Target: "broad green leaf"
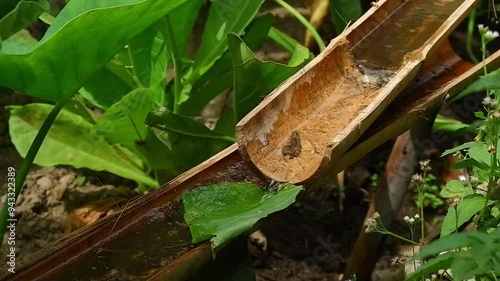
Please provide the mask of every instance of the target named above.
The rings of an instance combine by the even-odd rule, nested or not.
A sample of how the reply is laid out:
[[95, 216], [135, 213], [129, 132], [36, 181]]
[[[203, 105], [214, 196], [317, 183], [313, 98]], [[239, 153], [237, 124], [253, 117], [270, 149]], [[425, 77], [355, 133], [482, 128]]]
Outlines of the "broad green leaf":
[[151, 71], [149, 84], [149, 88], [154, 91], [154, 101], [161, 105], [165, 105], [165, 92], [167, 72], [168, 58], [164, 40], [160, 33], [155, 38], [152, 48], [151, 65]]
[[2, 41], [2, 42], [0, 50], [2, 52], [8, 52], [14, 54], [21, 53], [23, 52], [32, 50], [34, 48], [35, 44], [31, 43], [16, 41], [14, 40], [8, 39], [4, 41]]
[[36, 20], [41, 13], [48, 10], [50, 8], [49, 3], [44, 0], [40, 0], [36, 1], [20, 1], [15, 8], [15, 9], [0, 19], [0, 38], [4, 39], [8, 38], [17, 32], [23, 29]]
[[415, 259], [424, 259], [442, 253], [442, 252], [461, 248], [470, 245], [470, 241], [471, 235], [480, 238], [485, 237], [486, 234], [482, 233], [475, 232], [473, 233], [454, 233], [450, 235], [445, 237], [441, 237], [440, 239], [433, 242], [425, 247], [416, 255]]
[[221, 135], [212, 131], [202, 124], [198, 122], [192, 118], [179, 115], [177, 115], [167, 110], [163, 109], [164, 110], [156, 110], [150, 113], [147, 118], [147, 123], [150, 127], [159, 129], [165, 131], [170, 131], [181, 134], [195, 137], [200, 138], [205, 138], [225, 140], [233, 143], [234, 139]]
[[481, 162], [475, 161], [477, 160], [470, 158], [466, 158], [468, 159], [463, 160], [460, 162], [452, 165], [451, 167], [456, 170], [460, 169], [471, 168], [477, 168], [481, 170], [485, 170], [488, 169], [488, 166]]
[[122, 65], [118, 65], [115, 61], [110, 61], [107, 65], [101, 68], [94, 73], [85, 81], [83, 86], [79, 92], [85, 99], [94, 105], [101, 108], [106, 109], [118, 101], [129, 92], [133, 89], [134, 86], [130, 84], [132, 78]]
[[[228, 34], [228, 40], [229, 48], [233, 58], [234, 80], [234, 95], [233, 102], [237, 121], [247, 114], [252, 109], [270, 92], [277, 86], [304, 66], [311, 58], [309, 50], [298, 45], [292, 55], [289, 65], [285, 65], [273, 62], [265, 62], [257, 60], [253, 53], [244, 43], [240, 38], [233, 34]], [[254, 82], [259, 80], [259, 84]]]
[[[218, 60], [214, 64], [193, 86], [189, 98], [181, 104], [180, 109], [181, 114], [188, 115], [195, 115], [211, 100], [233, 85], [233, 68], [231, 59], [231, 55], [229, 52], [225, 52], [223, 56]], [[243, 37], [244, 42], [248, 45], [250, 49], [255, 50], [264, 42], [271, 27], [274, 19], [271, 14], [267, 14], [255, 18], [247, 28]]]
[[450, 102], [454, 102], [467, 96], [474, 93], [491, 89], [500, 89], [500, 69], [489, 73], [486, 75], [481, 77], [477, 80], [471, 84], [463, 91], [452, 99]]
[[[457, 228], [461, 226], [468, 221], [477, 213], [484, 207], [485, 202], [486, 198], [484, 196], [476, 194], [472, 194], [464, 197], [456, 207], [457, 208], [455, 211], [455, 207], [450, 207], [443, 221], [441, 228], [441, 237], [447, 236], [456, 231]], [[488, 203], [492, 204], [493, 202]]]
[[94, 113], [85, 105], [85, 101], [81, 95], [76, 95], [70, 99], [64, 106], [64, 109], [72, 113], [80, 116], [88, 122], [93, 125], [95, 125], [96, 120], [95, 119]]
[[362, 14], [361, 4], [359, 0], [330, 0], [330, 12], [337, 34], [341, 34], [349, 22], [357, 20]]
[[185, 211], [184, 218], [190, 229], [193, 243], [197, 243], [206, 240], [210, 240], [213, 249], [227, 242], [241, 234], [249, 232], [257, 221], [275, 212], [281, 211], [291, 205], [300, 191], [302, 187], [288, 185], [278, 192], [271, 193], [251, 183], [220, 183], [196, 189], [181, 196]]
[[187, 100], [193, 84], [207, 71], [211, 68], [214, 63], [227, 51], [227, 34], [230, 33], [241, 35], [247, 26], [257, 13], [264, 0], [217, 0], [211, 2], [208, 18], [205, 27], [201, 44], [196, 54], [192, 70], [188, 72], [182, 93], [181, 102]]
[[283, 32], [274, 27], [272, 27], [269, 32], [268, 36], [274, 41], [286, 50], [291, 53], [293, 53], [297, 45], [300, 45], [300, 43], [294, 39], [294, 38]]
[[96, 131], [106, 139], [110, 144], [120, 144], [132, 151], [137, 152], [135, 145], [136, 141], [144, 141], [147, 136], [148, 130], [146, 126], [146, 116], [152, 111], [157, 108], [153, 100], [153, 94], [152, 90], [145, 88], [139, 88], [125, 95], [123, 99], [111, 106], [102, 117], [98, 119], [95, 127]]
[[438, 115], [435, 119], [433, 126], [434, 131], [435, 130], [439, 130], [450, 133], [455, 133], [460, 130], [468, 128], [470, 126], [469, 124], [465, 124], [460, 121], [442, 116]]
[[486, 144], [482, 142], [482, 145], [478, 146], [471, 147], [467, 152], [471, 159], [473, 159], [481, 164], [482, 167], [487, 168], [491, 165], [491, 157], [489, 151], [488, 153], [488, 148]]
[[159, 32], [155, 25], [153, 25], [148, 28], [135, 37], [128, 43], [127, 48], [131, 63], [133, 68], [132, 70], [137, 79], [139, 80], [143, 87], [149, 87], [151, 71], [152, 69], [152, 52], [153, 44]]
[[473, 142], [468, 142], [451, 149], [445, 150], [446, 151], [442, 153], [441, 157], [466, 149], [468, 149], [474, 147], [481, 146], [481, 143], [479, 142], [471, 141]]
[[[34, 163], [42, 166], [69, 165], [79, 168], [87, 168], [99, 171], [105, 171], [155, 187], [159, 184], [136, 167], [120, 150], [115, 149], [96, 133], [93, 125], [84, 120], [81, 116], [62, 110], [49, 131], [35, 159]], [[42, 124], [53, 106], [46, 104], [31, 104], [24, 106], [10, 106], [9, 133], [18, 152], [24, 157]]]
[[26, 93], [35, 97], [53, 101], [60, 101], [75, 93], [91, 75], [100, 69], [129, 41], [156, 21], [187, 0], [112, 0], [108, 1], [92, 0], [73, 0], [66, 5], [35, 49], [23, 55], [13, 55], [4, 53], [0, 55], [0, 73], [7, 73], [11, 75], [0, 75], [0, 85]]
[[465, 186], [463, 181], [457, 180], [452, 180], [447, 183], [445, 187], [441, 190], [440, 195], [445, 198], [449, 198], [464, 197], [464, 196], [473, 194], [473, 191], [471, 186], [469, 185]]
[[422, 280], [426, 276], [435, 273], [441, 269], [446, 269], [450, 268], [452, 264], [455, 259], [455, 253], [446, 253], [435, 258], [428, 261], [418, 268], [418, 270], [413, 273], [406, 278], [405, 281], [411, 281]]
[[192, 30], [197, 18], [202, 5], [203, 0], [190, 0], [181, 5], [167, 15], [168, 20], [171, 24], [171, 29], [173, 36], [175, 39], [173, 46], [176, 50], [176, 52], [180, 57], [179, 59], [186, 57], [187, 46]]
[[242, 34], [246, 27], [256, 15], [264, 0], [219, 0], [212, 1], [206, 25], [204, 31], [202, 41], [195, 57], [195, 63], [193, 67], [195, 76], [200, 76], [209, 69], [218, 58], [220, 58], [227, 49], [227, 39], [226, 34], [231, 33]]
[[232, 107], [227, 107], [223, 112], [217, 121], [216, 125], [214, 129], [215, 132], [233, 137], [236, 137], [235, 126], [238, 120], [237, 121]]
[[[166, 169], [173, 175], [177, 175], [207, 159], [236, 141], [233, 138], [219, 134], [210, 130], [202, 124], [189, 117], [177, 115], [167, 110], [163, 109], [151, 112], [148, 116], [146, 121], [151, 131], [156, 136], [148, 136], [148, 140], [143, 143], [138, 143], [138, 147], [141, 151], [154, 166], [159, 169]], [[158, 138], [165, 145], [162, 147], [158, 145]], [[151, 151], [151, 148], [158, 148], [162, 148]]]
[[21, 0], [4, 0], [0, 1], [0, 18], [2, 18], [13, 10], [14, 10], [16, 6]]

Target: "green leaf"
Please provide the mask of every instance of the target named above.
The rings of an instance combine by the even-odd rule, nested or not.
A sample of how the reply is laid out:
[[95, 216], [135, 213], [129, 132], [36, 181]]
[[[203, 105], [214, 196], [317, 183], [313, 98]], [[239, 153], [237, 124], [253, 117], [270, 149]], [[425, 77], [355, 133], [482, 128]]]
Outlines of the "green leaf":
[[470, 148], [467, 152], [471, 159], [473, 159], [479, 163], [484, 169], [487, 169], [491, 164], [491, 157], [489, 151], [488, 153], [488, 148], [486, 144], [482, 142], [480, 146], [475, 146]]
[[[432, 256], [437, 255], [445, 251], [457, 249], [468, 246], [470, 243], [470, 235], [473, 233], [454, 233], [445, 237], [441, 237], [440, 239], [433, 242], [429, 245], [425, 247], [416, 255], [415, 259], [424, 259]], [[479, 236], [483, 235], [485, 233], [481, 233]], [[478, 233], [476, 232], [473, 234], [475, 235]]]
[[[0, 73], [10, 73], [0, 76], [0, 85], [26, 93], [39, 98], [54, 101], [60, 101], [75, 93], [91, 75], [100, 69], [129, 41], [156, 21], [186, 0], [112, 0], [108, 1], [92, 0], [85, 1], [70, 1], [61, 12], [40, 42], [33, 51], [22, 55], [0, 54]], [[134, 24], [122, 24], [128, 22]]]
[[452, 99], [449, 103], [455, 102], [469, 95], [477, 92], [484, 91], [490, 89], [500, 89], [500, 69], [489, 73], [486, 75], [481, 77], [477, 80], [471, 84], [463, 91]]
[[[147, 118], [147, 123], [155, 136], [149, 136], [145, 143], [138, 143], [141, 151], [147, 157], [149, 162], [154, 164], [158, 169], [166, 169], [173, 175], [177, 175], [207, 159], [228, 146], [235, 142], [234, 138], [222, 135], [212, 131], [200, 123], [189, 117], [177, 115], [167, 110], [164, 109], [151, 112]], [[158, 145], [158, 138], [165, 145], [162, 147]], [[161, 149], [150, 149], [161, 147]]]
[[[234, 80], [234, 95], [233, 102], [237, 121], [247, 114], [252, 109], [271, 91], [277, 86], [296, 72], [311, 59], [309, 50], [298, 45], [292, 55], [289, 65], [285, 65], [273, 62], [264, 62], [257, 60], [253, 53], [244, 43], [240, 38], [233, 34], [228, 34], [228, 40], [229, 48], [233, 58]], [[254, 82], [259, 80], [259, 84]]]
[[38, 18], [42, 12], [46, 11], [50, 8], [49, 3], [44, 0], [39, 0], [37, 1], [20, 1], [15, 8], [15, 9], [10, 12], [0, 19], [0, 38], [4, 39], [8, 38], [22, 29], [26, 27]]
[[473, 191], [471, 186], [469, 185], [465, 186], [463, 181], [457, 180], [452, 180], [447, 183], [445, 187], [441, 190], [440, 195], [445, 198], [451, 198], [462, 197], [473, 194]]
[[455, 253], [446, 253], [435, 258], [428, 261], [418, 268], [418, 270], [413, 273], [406, 278], [405, 281], [411, 281], [420, 280], [427, 275], [434, 273], [441, 269], [445, 269], [449, 268], [452, 264], [455, 258]]
[[135, 37], [128, 43], [127, 48], [131, 63], [133, 68], [133, 72], [143, 87], [149, 87], [151, 71], [152, 67], [152, 52], [153, 44], [159, 32], [155, 26], [151, 26], [145, 30]]
[[13, 10], [14, 10], [16, 6], [21, 0], [4, 0], [0, 1], [0, 18], [2, 18]]
[[190, 84], [195, 81], [204, 74], [207, 70], [211, 68], [215, 61], [221, 57], [227, 49], [227, 39], [226, 35], [229, 33], [234, 33], [241, 35], [247, 26], [257, 13], [264, 0], [217, 0], [211, 2], [208, 18], [205, 27], [201, 44], [196, 54], [192, 71], [187, 83]]
[[95, 125], [96, 120], [93, 111], [92, 111], [87, 107], [86, 107], [84, 99], [79, 95], [74, 95], [69, 101], [64, 104], [64, 109], [70, 112], [80, 116], [82, 117], [88, 122], [93, 125]]
[[[449, 235], [457, 230], [457, 228], [461, 226], [468, 221], [477, 213], [484, 207], [485, 202], [486, 198], [484, 196], [476, 194], [472, 194], [464, 197], [456, 207], [457, 209], [450, 207], [443, 221], [441, 228], [441, 238]], [[492, 205], [492, 202], [488, 203]]]
[[330, 12], [337, 34], [341, 34], [349, 22], [357, 20], [362, 14], [361, 4], [359, 0], [330, 0]]
[[98, 119], [95, 128], [98, 133], [103, 136], [110, 144], [120, 144], [132, 151], [137, 152], [135, 145], [136, 142], [145, 140], [147, 136], [148, 130], [146, 126], [146, 116], [152, 111], [157, 108], [152, 98], [154, 94], [152, 90], [145, 88], [140, 88], [133, 91], [124, 96], [122, 100], [110, 107], [101, 118]]
[[217, 139], [224, 140], [228, 142], [234, 142], [234, 139], [221, 135], [212, 131], [202, 124], [191, 118], [175, 114], [165, 109], [160, 110], [156, 110], [150, 113], [147, 118], [147, 123], [150, 127], [160, 129], [163, 131], [170, 131], [181, 134], [195, 137], [200, 138], [204, 138]]
[[470, 126], [469, 124], [465, 124], [457, 120], [450, 118], [445, 117], [438, 115], [435, 119], [433, 126], [434, 131], [435, 130], [439, 130], [450, 133], [455, 133], [460, 130], [468, 128]]
[[451, 149], [445, 150], [446, 151], [442, 153], [441, 157], [463, 150], [468, 149], [474, 147], [481, 146], [481, 144], [480, 142], [472, 141], [473, 142], [468, 142]]
[[293, 53], [297, 45], [302, 45], [292, 37], [285, 33], [274, 27], [272, 27], [269, 32], [268, 36], [274, 41], [290, 53]]
[[159, 33], [153, 43], [152, 49], [151, 64], [151, 71], [149, 84], [149, 88], [154, 91], [154, 99], [158, 104], [163, 105], [165, 104], [165, 92], [167, 72], [168, 58], [167, 52], [163, 38]]
[[[97, 134], [93, 126], [81, 117], [65, 110], [62, 110], [53, 124], [36, 157], [34, 163], [42, 166], [69, 165], [79, 168], [88, 168], [97, 171], [105, 171], [152, 186], [158, 186], [157, 182], [152, 179], [139, 169], [120, 151], [115, 149]], [[46, 104], [30, 104], [25, 106], [10, 106], [9, 133], [18, 152], [24, 157], [42, 124], [53, 106]]]
[[206, 240], [211, 239], [212, 250], [243, 233], [249, 232], [257, 221], [273, 213], [284, 209], [291, 205], [300, 191], [302, 187], [289, 185], [278, 192], [274, 193], [267, 192], [258, 186], [250, 183], [222, 183], [200, 188], [187, 193], [182, 196], [182, 200], [185, 212], [184, 218], [190, 229], [193, 243], [197, 243]]
[[[233, 86], [233, 69], [231, 55], [229, 52], [225, 52], [223, 56], [198, 80], [194, 84], [189, 97], [186, 101], [181, 104], [180, 108], [180, 112], [185, 115], [195, 115], [210, 101], [225, 90]], [[267, 14], [255, 18], [247, 28], [243, 36], [243, 40], [252, 50], [256, 50], [262, 43], [267, 38], [267, 34], [271, 27], [274, 19], [271, 14]]]
[[98, 70], [89, 77], [79, 92], [85, 99], [95, 106], [105, 109], [109, 108], [113, 104], [119, 101], [124, 96], [133, 89], [134, 85], [126, 82], [130, 82], [132, 78], [126, 70], [124, 66], [120, 65], [113, 61], [110, 61], [107, 65]]
[[184, 3], [178, 7], [173, 11], [167, 15], [168, 20], [171, 24], [170, 28], [175, 39], [173, 46], [176, 50], [176, 53], [180, 56], [179, 59], [182, 59], [186, 57], [187, 46], [192, 30], [197, 18], [202, 5], [203, 0], [191, 0]]

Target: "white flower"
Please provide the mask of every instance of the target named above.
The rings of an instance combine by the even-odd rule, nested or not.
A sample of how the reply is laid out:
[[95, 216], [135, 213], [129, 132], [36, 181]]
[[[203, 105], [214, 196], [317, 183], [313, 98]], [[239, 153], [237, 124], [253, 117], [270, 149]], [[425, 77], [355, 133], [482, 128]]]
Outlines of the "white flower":
[[468, 178], [464, 175], [459, 175], [458, 178], [460, 181], [466, 181], [467, 179]]
[[478, 24], [478, 29], [483, 29], [484, 28], [484, 24]]
[[415, 214], [414, 217], [415, 220], [418, 220], [420, 218], [419, 214]]
[[410, 218], [409, 217], [409, 216], [406, 216], [403, 218], [406, 223]]
[[499, 37], [499, 35], [498, 31], [487, 30], [485, 34], [485, 37], [490, 40], [492, 40], [498, 37]]
[[411, 224], [415, 223], [415, 219], [413, 218], [409, 218], [407, 222], [410, 224]]
[[413, 182], [415, 184], [421, 184], [423, 183], [423, 179], [422, 175], [418, 174], [413, 174], [411, 178], [411, 182]]
[[483, 105], [488, 106], [491, 102], [492, 98], [491, 100], [491, 97], [488, 96], [484, 98], [482, 102]]
[[430, 171], [431, 169], [429, 163], [430, 165], [430, 159], [425, 159], [427, 160], [423, 160], [419, 162], [421, 170], [424, 171]]

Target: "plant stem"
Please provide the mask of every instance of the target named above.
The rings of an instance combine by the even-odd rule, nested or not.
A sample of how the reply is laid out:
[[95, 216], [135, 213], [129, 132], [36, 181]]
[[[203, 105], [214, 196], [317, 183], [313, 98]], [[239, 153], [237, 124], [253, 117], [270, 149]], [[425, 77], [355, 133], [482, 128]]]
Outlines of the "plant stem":
[[466, 47], [469, 58], [471, 59], [473, 63], [477, 64], [479, 62], [478, 61], [472, 50], [472, 39], [475, 26], [476, 9], [473, 9], [470, 14], [469, 18], [467, 34], [466, 41]]
[[484, 73], [484, 75], [487, 75], [486, 58], [486, 48], [485, 35], [482, 35], [481, 38], [481, 45], [482, 57], [482, 61]]
[[166, 43], [167, 51], [169, 51], [172, 62], [174, 69], [174, 87], [173, 85], [174, 93], [174, 103], [172, 109], [174, 114], [179, 112], [179, 106], [181, 102], [181, 90], [182, 92], [181, 83], [181, 73], [180, 64], [178, 60], [178, 55], [175, 46], [174, 40], [170, 23], [168, 16], [162, 18], [161, 23], [159, 26], [160, 31], [164, 38], [164, 42]]
[[320, 50], [321, 51], [323, 51], [326, 47], [323, 41], [318, 33], [315, 28], [311, 25], [309, 21], [301, 15], [298, 11], [288, 4], [282, 0], [274, 0], [283, 7], [299, 20], [304, 26], [312, 35], [317, 43]]
[[[53, 108], [43, 123], [28, 151], [25, 158], [22, 162], [19, 169], [15, 179], [15, 201], [17, 202], [18, 197], [21, 192], [24, 182], [36, 156], [50, 128], [54, 122], [58, 114], [67, 102], [72, 96], [69, 97], [57, 103]], [[8, 215], [8, 209], [7, 198], [0, 213], [0, 245], [2, 244], [5, 232], [6, 232]]]
[[497, 153], [496, 149], [498, 149], [496, 146], [496, 140], [498, 136], [498, 126], [495, 124], [493, 124], [492, 137], [493, 135], [493, 147], [495, 147], [495, 151], [491, 152], [490, 158], [491, 164], [490, 162], [490, 167], [487, 191], [485, 203], [483, 208], [480, 214], [479, 220], [481, 221], [483, 219], [487, 209], [489, 200], [490, 200], [492, 190], [493, 190], [497, 180], [494, 174], [496, 172], [497, 166], [497, 156], [496, 158]]
[[420, 222], [421, 234], [420, 241], [424, 241], [425, 239], [425, 225], [424, 208], [423, 204], [424, 198], [424, 192], [423, 190], [425, 186], [426, 182], [426, 171], [423, 171], [423, 177], [424, 181], [420, 186], [419, 190], [420, 210]]
[[414, 245], [419, 245], [419, 243], [417, 243], [411, 240], [401, 236], [389, 231], [386, 231], [381, 234], [384, 234], [390, 235], [392, 236], [406, 242], [411, 244]]

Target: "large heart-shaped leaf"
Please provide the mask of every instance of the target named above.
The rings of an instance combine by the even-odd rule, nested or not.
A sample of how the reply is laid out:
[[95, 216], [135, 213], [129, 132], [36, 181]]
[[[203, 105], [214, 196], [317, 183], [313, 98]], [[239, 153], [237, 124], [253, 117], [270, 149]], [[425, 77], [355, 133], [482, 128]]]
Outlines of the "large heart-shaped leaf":
[[0, 1], [0, 18], [2, 18], [13, 10], [14, 10], [16, 6], [21, 0], [4, 0]]
[[[93, 126], [80, 116], [67, 111], [62, 110], [53, 124], [36, 157], [34, 163], [42, 166], [69, 165], [79, 168], [87, 168], [99, 171], [107, 171], [123, 177], [156, 187], [158, 183], [149, 177], [134, 164], [132, 164], [141, 160], [127, 158], [123, 152], [107, 143], [104, 138], [98, 135]], [[53, 107], [47, 104], [30, 104], [23, 106], [10, 106], [9, 133], [18, 152], [24, 157], [41, 126], [43, 122]]]
[[0, 39], [6, 39], [27, 26], [35, 20], [36, 20], [41, 13], [48, 10], [50, 7], [48, 3], [44, 0], [37, 1], [20, 1], [15, 8], [15, 9], [10, 12], [0, 19]]
[[53, 101], [60, 101], [76, 92], [90, 76], [103, 66], [129, 41], [156, 21], [186, 0], [111, 0], [107, 1], [95, 0], [71, 0], [61, 12], [40, 42], [33, 50], [22, 55], [0, 54], [0, 73], [10, 73], [0, 76], [0, 85], [26, 93], [36, 97]]

